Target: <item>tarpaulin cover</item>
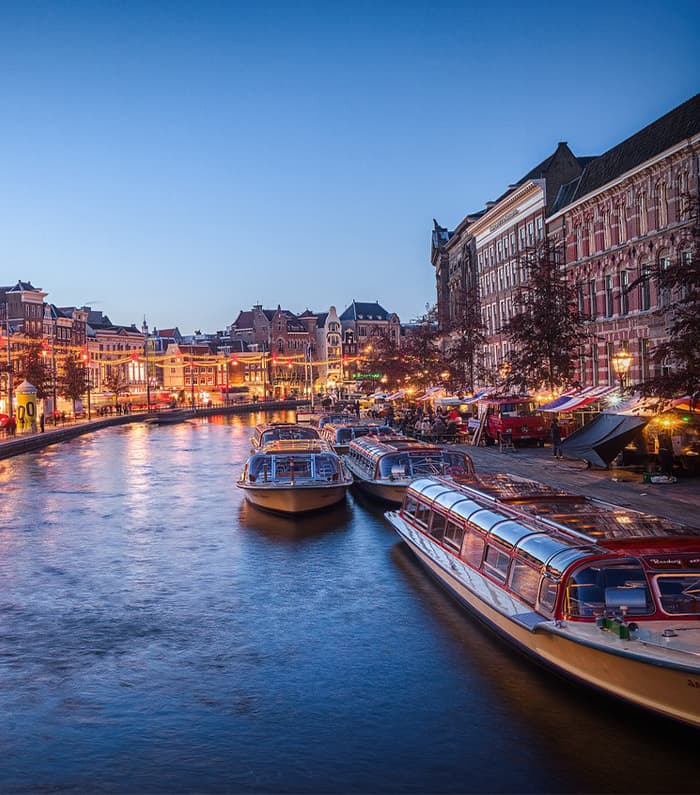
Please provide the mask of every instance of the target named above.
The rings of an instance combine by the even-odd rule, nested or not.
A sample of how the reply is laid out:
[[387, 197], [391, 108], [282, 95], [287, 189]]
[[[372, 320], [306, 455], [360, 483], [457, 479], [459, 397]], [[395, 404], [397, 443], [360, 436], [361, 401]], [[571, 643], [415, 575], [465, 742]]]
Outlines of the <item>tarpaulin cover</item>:
[[600, 415], [590, 423], [577, 430], [562, 442], [562, 453], [568, 457], [585, 460], [595, 465], [605, 467], [609, 465], [623, 448], [633, 439], [648, 422], [649, 418], [627, 415], [605, 413]]

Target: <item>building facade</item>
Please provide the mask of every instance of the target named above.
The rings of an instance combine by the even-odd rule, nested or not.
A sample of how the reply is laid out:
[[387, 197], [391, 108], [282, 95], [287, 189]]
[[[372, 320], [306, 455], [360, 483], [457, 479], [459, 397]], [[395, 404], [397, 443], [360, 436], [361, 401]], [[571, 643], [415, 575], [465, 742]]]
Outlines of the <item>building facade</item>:
[[623, 349], [632, 354], [628, 381], [631, 385], [661, 374], [662, 364], [652, 362], [653, 349], [668, 338], [667, 323], [674, 296], [646, 276], [658, 267], [662, 269], [673, 259], [691, 257], [687, 234], [689, 201], [699, 196], [700, 146], [700, 95], [696, 96], [589, 163], [581, 176], [563, 188], [547, 223], [550, 237], [565, 246], [567, 277], [576, 288], [579, 312], [587, 318], [588, 340], [579, 356], [579, 379], [583, 385], [615, 385], [618, 377], [613, 366], [613, 355]]

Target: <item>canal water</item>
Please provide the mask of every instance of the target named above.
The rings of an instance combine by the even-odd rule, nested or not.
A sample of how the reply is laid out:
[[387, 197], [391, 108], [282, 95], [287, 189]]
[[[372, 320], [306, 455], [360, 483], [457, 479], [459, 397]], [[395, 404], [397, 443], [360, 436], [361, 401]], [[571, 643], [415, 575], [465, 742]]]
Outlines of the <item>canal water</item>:
[[0, 462], [2, 510], [0, 525], [0, 792], [260, 793], [697, 792], [697, 733], [562, 681], [521, 657], [466, 615], [429, 579], [383, 519], [382, 508], [353, 493], [337, 510], [296, 521], [264, 514], [246, 504], [234, 484], [247, 455], [251, 426], [262, 416], [212, 419], [168, 427], [128, 426], [104, 430], [46, 450]]

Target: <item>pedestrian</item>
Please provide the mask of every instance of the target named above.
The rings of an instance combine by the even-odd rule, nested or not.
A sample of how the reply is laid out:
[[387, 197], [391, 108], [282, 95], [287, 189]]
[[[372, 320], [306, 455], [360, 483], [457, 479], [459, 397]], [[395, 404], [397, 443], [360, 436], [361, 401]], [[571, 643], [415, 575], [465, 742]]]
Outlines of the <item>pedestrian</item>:
[[14, 436], [16, 432], [16, 420], [14, 416], [11, 416], [7, 423], [7, 434], [10, 436]]
[[45, 428], [45, 417], [43, 413], [40, 416], [40, 432], [44, 434]]
[[556, 416], [554, 416], [551, 423], [551, 438], [553, 450], [553, 456], [559, 459], [563, 459], [563, 456], [561, 446], [562, 441], [561, 430]]

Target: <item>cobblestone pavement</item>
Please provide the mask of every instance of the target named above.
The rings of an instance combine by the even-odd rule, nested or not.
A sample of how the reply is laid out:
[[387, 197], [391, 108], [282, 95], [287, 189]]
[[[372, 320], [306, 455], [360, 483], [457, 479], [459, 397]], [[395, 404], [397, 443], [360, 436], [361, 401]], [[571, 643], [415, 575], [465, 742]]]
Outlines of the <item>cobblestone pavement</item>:
[[477, 472], [507, 472], [537, 480], [576, 493], [590, 496], [622, 506], [662, 516], [688, 525], [700, 527], [700, 477], [682, 478], [671, 484], [651, 484], [643, 482], [641, 474], [620, 468], [602, 469], [587, 469], [584, 461], [553, 460], [551, 448], [520, 448], [514, 451], [501, 452], [497, 447], [475, 447], [459, 445], [472, 457]]

